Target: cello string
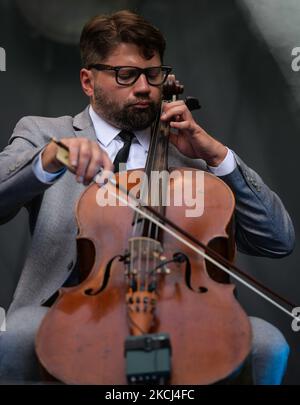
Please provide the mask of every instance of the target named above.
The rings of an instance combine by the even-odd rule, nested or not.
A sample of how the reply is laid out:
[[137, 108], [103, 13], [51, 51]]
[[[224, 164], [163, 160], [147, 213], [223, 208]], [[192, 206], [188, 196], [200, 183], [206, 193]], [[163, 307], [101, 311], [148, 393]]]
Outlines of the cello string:
[[[154, 233], [154, 238], [158, 243], [159, 241], [159, 227], [156, 226], [152, 220], [149, 221], [149, 223], [148, 228], [149, 226], [148, 237], [149, 244], [150, 246], [151, 237], [153, 233]], [[159, 125], [159, 120], [162, 113], [163, 107], [163, 102], [162, 102], [159, 116], [157, 118], [156, 127], [154, 133], [156, 136], [154, 140], [155, 144], [154, 151], [156, 151], [159, 140], [159, 137], [162, 135], [157, 133], [157, 128]], [[162, 189], [162, 185], [161, 187], [159, 183], [159, 207], [161, 207], [162, 200], [161, 197]], [[148, 188], [148, 192], [150, 187], [150, 197], [152, 197], [152, 188], [151, 190], [152, 180], [151, 182], [149, 178], [148, 180], [149, 184]], [[158, 259], [158, 257], [154, 256], [154, 261], [156, 267], [156, 262]], [[156, 153], [153, 153], [152, 156], [156, 156]], [[154, 218], [154, 214], [152, 214], [151, 218]], [[154, 232], [153, 231], [153, 226], [155, 226]], [[147, 268], [148, 274], [149, 272], [149, 268]]]
[[[148, 285], [148, 278], [150, 258], [149, 256], [151, 252], [151, 242], [150, 238], [151, 238], [152, 225], [152, 221], [148, 221], [147, 230], [147, 240], [143, 240], [143, 243], [138, 242], [138, 260], [139, 266], [138, 271], [141, 271], [143, 252], [145, 249], [145, 254], [146, 264], [144, 272], [145, 278], [145, 284]], [[137, 214], [134, 216], [133, 229], [133, 235], [137, 237], [143, 236], [143, 228], [145, 230], [146, 218], [141, 216], [138, 212], [134, 212]], [[139, 205], [143, 204], [147, 206], [149, 202], [145, 200], [150, 195], [145, 195], [146, 191], [150, 192], [146, 187], [147, 183], [146, 182], [146, 177], [144, 175], [140, 193], [141, 195]]]
[[137, 282], [137, 291], [140, 291], [141, 289], [142, 281], [142, 277], [141, 268], [142, 270], [141, 261], [141, 239], [138, 239], [138, 259], [137, 263], [138, 263], [136, 270]]
[[[155, 151], [157, 150], [158, 140], [159, 137], [157, 133], [157, 129], [159, 125], [159, 122], [163, 107], [163, 103], [161, 103], [160, 111], [157, 115], [156, 119], [152, 133], [156, 136], [152, 140], [153, 144], [151, 144], [151, 149], [155, 152], [150, 155], [151, 162], [149, 162], [150, 169], [152, 169], [154, 164], [154, 156], [156, 155]], [[151, 242], [152, 229], [153, 225], [153, 221], [148, 221], [147, 228], [148, 226], [147, 235], [148, 239], [147, 240], [147, 255], [146, 266], [145, 273], [146, 271], [147, 289], [149, 284], [148, 278], [149, 270], [149, 264], [151, 261], [149, 256], [151, 255]], [[149, 203], [149, 198], [151, 198], [152, 194], [151, 186], [151, 182], [149, 178], [147, 178], [148, 183], [147, 184], [148, 196], [147, 206]], [[142, 201], [145, 202], [144, 190], [146, 182], [144, 180], [142, 187]], [[159, 239], [158, 238], [158, 229], [156, 226], [155, 231], [155, 240]], [[151, 176], [152, 170], [147, 170], [146, 175]], [[143, 224], [144, 225], [146, 221], [144, 219]]]
[[[164, 171], [163, 173], [161, 182], [158, 184], [162, 185], [159, 187], [159, 207], [161, 208], [165, 205], [166, 201], [162, 201], [163, 197], [164, 177]], [[168, 143], [169, 141], [170, 124], [169, 123], [167, 124], [163, 124], [165, 125], [164, 130], [165, 128], [164, 134], [160, 134], [160, 136], [164, 136], [168, 138]], [[155, 234], [155, 239], [158, 240], [159, 233], [159, 229], [156, 225]], [[176, 101], [178, 99], [177, 98], [176, 94], [173, 94], [172, 97], [172, 102]], [[163, 103], [168, 101], [166, 100], [164, 100], [161, 104], [161, 114], [159, 115], [162, 115], [163, 109]], [[164, 167], [168, 166], [165, 163]], [[160, 128], [162, 128], [162, 124], [161, 123]], [[167, 128], [167, 133], [166, 131]]]
[[[160, 117], [162, 113], [163, 107], [163, 102], [162, 100], [160, 108], [160, 112], [157, 116], [153, 133], [156, 135], [153, 141], [154, 143], [154, 153], [152, 153], [152, 158], [153, 160], [155, 155], [156, 155], [155, 151], [157, 150], [157, 146], [159, 141], [159, 135], [157, 132], [160, 120]], [[150, 221], [150, 223], [148, 226], [148, 238], [151, 238], [152, 230], [152, 226], [154, 226], [153, 221]], [[149, 190], [150, 192], [150, 198], [152, 197], [151, 182], [149, 178], [148, 179], [148, 199], [149, 197]], [[155, 240], [157, 240], [158, 236], [158, 231], [157, 233], [158, 228], [156, 226], [155, 231]], [[149, 175], [147, 176], [151, 176], [152, 171], [150, 173], [146, 173]], [[153, 168], [153, 163], [152, 161], [151, 168]]]
[[129, 242], [130, 248], [130, 266], [128, 270], [129, 282], [129, 284], [131, 287], [132, 288], [134, 284], [134, 275], [132, 271], [133, 271], [133, 267], [134, 253], [134, 249], [133, 242], [131, 242], [130, 244]]
[[[140, 236], [145, 223], [145, 218], [142, 218], [136, 213], [134, 221], [133, 235]], [[143, 181], [141, 187], [140, 196], [140, 200], [148, 205], [148, 202], [145, 202], [145, 189], [147, 182], [146, 184], [145, 178], [147, 175], [147, 167], [145, 172], [146, 176], [143, 179]], [[158, 124], [158, 119], [158, 115], [154, 124], [154, 131], [151, 132], [156, 132], [156, 128]], [[156, 143], [157, 137], [154, 139], [151, 141]], [[157, 145], [158, 144], [155, 144], [155, 150]], [[148, 190], [148, 197], [149, 195], [149, 188]], [[152, 143], [151, 144], [151, 149], [152, 147]], [[152, 163], [151, 161], [151, 165], [152, 167]], [[140, 227], [139, 228], [139, 229], [136, 228]]]
[[[161, 223], [156, 219], [147, 213], [143, 210], [137, 207], [132, 203], [120, 196], [117, 196], [112, 192], [120, 201], [126, 204], [130, 207], [135, 211], [149, 220], [154, 222], [157, 226], [165, 231], [191, 249], [213, 264], [217, 267], [225, 272], [245, 286], [282, 311], [298, 321], [300, 321], [300, 318], [298, 317], [268, 296], [246, 281], [239, 276], [235, 274], [220, 263], [202, 251], [185, 239]], [[134, 197], [129, 195], [131, 200], [136, 201]]]

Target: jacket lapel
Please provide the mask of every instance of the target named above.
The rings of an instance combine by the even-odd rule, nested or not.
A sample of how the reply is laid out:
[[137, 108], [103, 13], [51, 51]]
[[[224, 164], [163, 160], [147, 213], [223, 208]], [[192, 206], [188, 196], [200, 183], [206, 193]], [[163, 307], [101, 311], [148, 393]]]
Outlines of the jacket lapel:
[[87, 106], [84, 111], [83, 111], [74, 117], [73, 122], [73, 126], [75, 134], [78, 137], [83, 137], [88, 138], [88, 139], [93, 141], [97, 141], [97, 139], [94, 127], [91, 119], [89, 113], [89, 106]]

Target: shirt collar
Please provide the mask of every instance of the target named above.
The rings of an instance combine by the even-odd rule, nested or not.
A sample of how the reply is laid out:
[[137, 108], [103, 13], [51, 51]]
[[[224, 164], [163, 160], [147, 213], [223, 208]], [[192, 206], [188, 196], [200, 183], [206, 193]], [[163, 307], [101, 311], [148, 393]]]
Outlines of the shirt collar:
[[94, 110], [90, 104], [89, 111], [89, 113], [94, 126], [97, 138], [100, 143], [106, 147], [110, 144], [113, 139], [117, 136], [120, 131], [121, 130], [115, 127], [114, 127], [101, 118]]
[[[89, 114], [93, 123], [97, 138], [100, 143], [106, 148], [116, 137], [120, 133], [120, 129], [113, 126], [107, 122], [95, 112], [91, 105], [89, 107]], [[146, 152], [149, 148], [151, 129], [149, 126], [148, 128], [138, 131], [133, 131], [138, 141]]]

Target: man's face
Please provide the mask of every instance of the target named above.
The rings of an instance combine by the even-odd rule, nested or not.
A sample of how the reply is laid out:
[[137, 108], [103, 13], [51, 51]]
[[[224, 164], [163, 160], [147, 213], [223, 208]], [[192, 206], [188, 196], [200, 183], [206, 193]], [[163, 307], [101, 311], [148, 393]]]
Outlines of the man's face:
[[[133, 85], [124, 86], [117, 83], [115, 77], [115, 71], [99, 71], [93, 70], [91, 73], [91, 94], [90, 92], [91, 103], [95, 111], [103, 118], [111, 124], [116, 127], [128, 130], [139, 130], [147, 128], [154, 120], [156, 115], [160, 108], [161, 94], [161, 87], [149, 85], [143, 73]], [[158, 52], [151, 59], [147, 60], [142, 56], [138, 47], [132, 44], [121, 43], [109, 56], [106, 60], [100, 62], [100, 63], [113, 66], [133, 66], [143, 68], [162, 65]]]

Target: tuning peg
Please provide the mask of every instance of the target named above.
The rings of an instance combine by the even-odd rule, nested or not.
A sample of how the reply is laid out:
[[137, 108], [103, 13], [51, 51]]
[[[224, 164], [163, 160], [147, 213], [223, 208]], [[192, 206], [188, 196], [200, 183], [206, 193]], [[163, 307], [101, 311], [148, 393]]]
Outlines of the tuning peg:
[[202, 106], [199, 103], [198, 99], [194, 97], [187, 96], [185, 99], [185, 103], [190, 111], [196, 110], [197, 109], [201, 109]]

